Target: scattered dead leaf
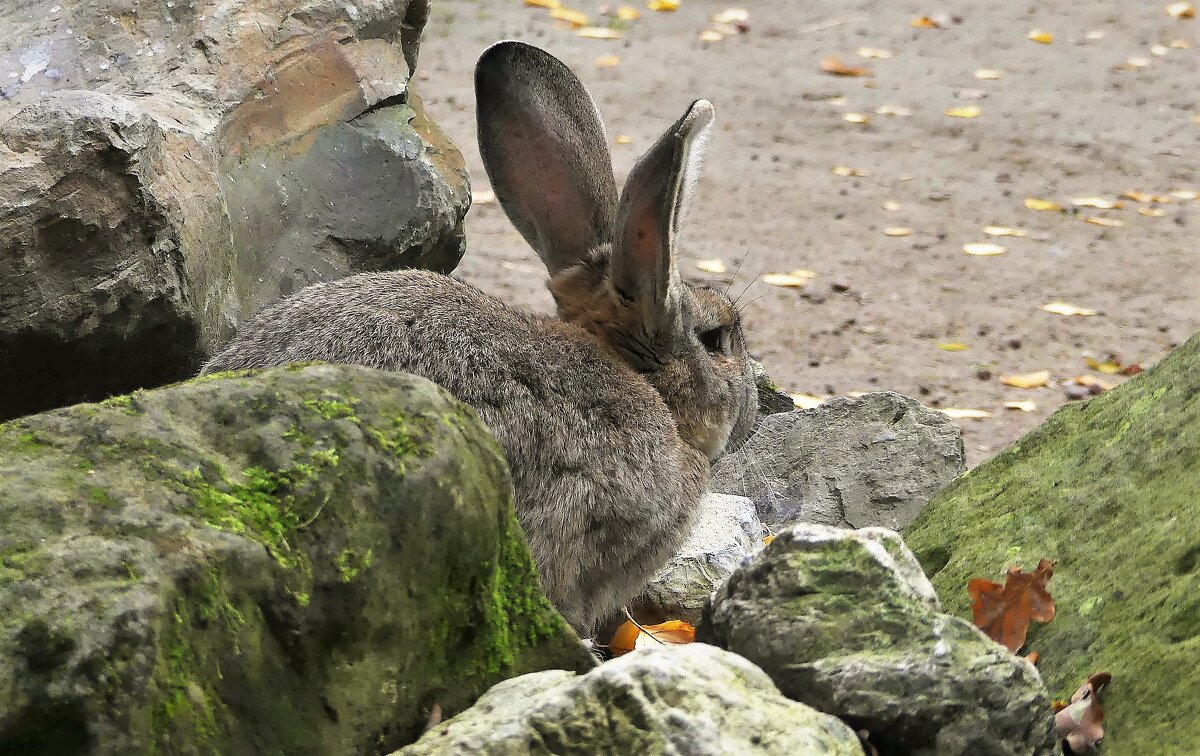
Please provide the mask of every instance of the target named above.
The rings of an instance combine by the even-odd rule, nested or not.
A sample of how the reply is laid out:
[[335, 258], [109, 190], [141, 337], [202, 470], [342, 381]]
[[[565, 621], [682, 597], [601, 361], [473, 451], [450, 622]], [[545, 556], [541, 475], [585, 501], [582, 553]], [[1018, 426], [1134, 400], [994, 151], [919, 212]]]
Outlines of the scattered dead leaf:
[[1040, 658], [1040, 653], [1036, 651], [1032, 651], [1024, 657], [1027, 660], [1032, 664], [1036, 666]]
[[544, 8], [553, 10], [560, 8], [561, 4], [560, 0], [524, 0], [524, 6]]
[[1032, 389], [1048, 386], [1050, 379], [1050, 373], [1046, 370], [1025, 374], [1020, 374], [1008, 376], [1001, 378], [1001, 383], [1008, 386], [1024, 389]]
[[824, 403], [825, 399], [809, 394], [799, 393], [789, 394], [792, 399], [796, 409], [811, 409]]
[[649, 0], [646, 7], [652, 11], [663, 12], [673, 12], [678, 10], [680, 4], [679, 0]]
[[858, 66], [848, 65], [842, 62], [839, 56], [833, 55], [820, 59], [819, 66], [822, 71], [831, 75], [849, 77], [867, 77], [872, 75], [871, 70], [865, 66]]
[[987, 242], [975, 242], [963, 244], [963, 250], [966, 254], [976, 256], [995, 256], [1005, 254], [1006, 248], [998, 244]]
[[1200, 197], [1200, 191], [1188, 189], [1174, 189], [1169, 192], [1169, 195], [1175, 198], [1185, 200], [1194, 200]]
[[1089, 368], [1098, 372], [1110, 375], [1114, 375], [1122, 373], [1123, 367], [1119, 359], [1114, 355], [1109, 354], [1102, 361], [1090, 356], [1085, 356], [1084, 359]]
[[620, 59], [617, 55], [607, 54], [598, 57], [595, 62], [596, 68], [610, 68], [617, 67], [620, 63]]
[[704, 259], [696, 261], [695, 265], [700, 270], [707, 273], [716, 274], [723, 274], [727, 272], [727, 267], [724, 261], [718, 258], [712, 259]]
[[982, 80], [997, 80], [1002, 78], [1002, 71], [995, 69], [982, 68], [976, 70], [974, 73], [974, 78]]
[[1027, 236], [1027, 232], [1021, 229], [1001, 226], [984, 226], [983, 231], [986, 235], [996, 237], [1023, 237]]
[[1123, 227], [1126, 223], [1120, 219], [1095, 216], [1084, 216], [1083, 220], [1087, 223], [1098, 226], [1110, 228]]
[[764, 546], [768, 546], [772, 543], [776, 536], [772, 535], [767, 535], [762, 538], [762, 543], [763, 541]]
[[806, 285], [810, 280], [816, 276], [815, 272], [801, 269], [797, 269], [786, 273], [767, 273], [762, 276], [763, 282], [773, 286], [792, 288], [802, 287]]
[[1104, 736], [1103, 725], [1104, 715], [1098, 699], [1100, 691], [1111, 682], [1112, 675], [1106, 671], [1091, 675], [1072, 696], [1070, 703], [1057, 710], [1055, 717], [1055, 726], [1057, 735], [1060, 741], [1065, 740], [1071, 753], [1087, 753], [1095, 749]]
[[1059, 301], [1055, 301], [1041, 306], [1040, 309], [1050, 313], [1067, 316], [1093, 316], [1099, 314], [1097, 310], [1079, 307]]
[[948, 416], [954, 419], [984, 419], [992, 417], [992, 413], [985, 410], [961, 408], [934, 408], [939, 412]]
[[1194, 19], [1196, 16], [1196, 11], [1194, 5], [1189, 2], [1175, 2], [1166, 6], [1166, 10], [1167, 14], [1174, 18], [1179, 20]]
[[494, 191], [490, 189], [482, 189], [478, 190], [472, 190], [471, 195], [471, 202], [472, 206], [491, 204], [496, 201], [496, 196]]
[[941, 342], [936, 345], [938, 349], [950, 352], [959, 352], [968, 350], [970, 348], [967, 344], [960, 342]]
[[618, 30], [605, 27], [583, 27], [576, 30], [577, 36], [588, 39], [611, 40], [620, 39], [622, 35]]
[[1106, 32], [1102, 30], [1090, 30], [1085, 33], [1085, 38], [1093, 41], [1102, 39], [1106, 37]]
[[576, 28], [587, 26], [589, 21], [587, 14], [577, 10], [561, 7], [553, 9], [550, 14], [551, 18], [563, 21], [571, 25]]
[[838, 165], [833, 167], [832, 171], [835, 175], [843, 177], [865, 177], [871, 175], [868, 171], [847, 166]]
[[881, 206], [885, 211], [894, 212], [899, 211], [901, 207], [900, 203], [893, 200], [885, 200]]
[[1141, 215], [1151, 217], [1162, 217], [1166, 215], [1166, 211], [1160, 208], [1139, 208], [1137, 212]]
[[664, 644], [689, 644], [695, 641], [695, 628], [689, 623], [679, 620], [671, 620], [655, 625], [644, 625], [640, 627], [631, 620], [626, 620], [614, 634], [608, 645], [614, 656], [621, 656], [637, 649]]
[[1080, 197], [1071, 199], [1071, 204], [1075, 206], [1092, 208], [1097, 209], [1120, 209], [1124, 207], [1124, 203], [1100, 197]]
[[1033, 29], [1027, 34], [1028, 39], [1041, 44], [1050, 44], [1054, 41], [1054, 37], [1053, 33], [1038, 29]]
[[614, 140], [616, 144], [621, 145], [625, 145], [632, 144], [634, 140], [630, 135], [624, 134], [617, 134]]
[[867, 47], [859, 47], [855, 53], [861, 57], [871, 59], [890, 59], [895, 56], [891, 51], [883, 49]]
[[912, 229], [905, 227], [888, 227], [883, 230], [884, 235], [891, 237], [904, 237], [912, 235]]
[[972, 606], [974, 624], [981, 629], [991, 638], [1015, 653], [1024, 645], [1029, 623], [1033, 620], [1045, 623], [1053, 620], [1056, 608], [1045, 584], [1052, 578], [1056, 560], [1041, 559], [1035, 571], [1026, 573], [1016, 566], [1009, 568], [1004, 585], [982, 578], [975, 578], [969, 581], [967, 589], [973, 601]]
[[891, 105], [884, 104], [877, 107], [874, 112], [880, 115], [884, 115], [906, 117], [912, 115], [913, 111], [909, 108], [901, 106]]
[[640, 19], [640, 12], [636, 9], [627, 5], [619, 6], [616, 12], [616, 16], [619, 20], [626, 21], [635, 21]]
[[869, 117], [863, 113], [849, 112], [843, 115], [843, 120], [844, 120], [850, 123], [859, 124], [864, 124], [869, 123]]
[[1122, 70], [1137, 70], [1145, 68], [1150, 65], [1150, 59], [1140, 56], [1133, 56], [1126, 59], [1126, 61], [1115, 68]]
[[1191, 43], [1187, 40], [1180, 37], [1169, 42], [1167, 46], [1172, 49], [1191, 49]]
[[712, 22], [722, 24], [736, 24], [749, 22], [749, 11], [742, 8], [729, 8], [710, 17]]
[[1063, 211], [1063, 206], [1058, 203], [1051, 200], [1029, 197], [1024, 200], [1024, 204], [1026, 208], [1037, 211]]
[[725, 37], [719, 32], [711, 29], [707, 29], [699, 33], [698, 38], [703, 42], [709, 42], [709, 43], [722, 41]]
[[966, 119], [972, 119], [981, 115], [982, 111], [979, 106], [971, 105], [948, 108], [945, 112], [947, 116]]
[[1173, 202], [1173, 198], [1169, 196], [1146, 193], [1135, 190], [1129, 190], [1120, 194], [1124, 198], [1143, 203], [1169, 204]]
[[932, 29], [941, 28], [939, 23], [929, 16], [921, 16], [913, 19], [909, 24], [914, 28], [925, 28]]
[[1115, 388], [1118, 384], [1091, 376], [1091, 375], [1082, 374], [1073, 377], [1066, 382], [1070, 385], [1081, 386], [1089, 389], [1093, 389], [1093, 393], [1101, 393]]
[[1037, 407], [1036, 403], [1031, 400], [1024, 400], [1020, 401], [1006, 401], [1003, 406], [1007, 409], [1025, 412], [1032, 412], [1036, 411]]

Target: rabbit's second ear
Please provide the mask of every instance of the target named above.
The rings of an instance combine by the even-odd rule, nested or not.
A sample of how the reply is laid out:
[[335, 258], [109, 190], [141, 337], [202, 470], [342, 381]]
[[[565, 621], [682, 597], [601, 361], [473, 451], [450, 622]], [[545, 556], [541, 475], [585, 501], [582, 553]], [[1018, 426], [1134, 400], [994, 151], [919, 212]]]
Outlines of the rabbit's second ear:
[[552, 275], [580, 261], [590, 252], [612, 239], [617, 203], [617, 192], [604, 130], [597, 108], [583, 84], [562, 62], [538, 48], [515, 41], [498, 42], [483, 53], [477, 64], [475, 76], [479, 145], [486, 171], [497, 197], [512, 223], [540, 256]]
[[622, 194], [617, 217], [617, 232], [610, 271], [613, 284], [620, 296], [641, 308], [646, 331], [663, 333], [678, 326], [678, 298], [682, 287], [675, 261], [675, 235], [699, 173], [704, 147], [714, 116], [713, 106], [707, 100], [697, 100], [681, 118], [647, 152], [631, 172]]

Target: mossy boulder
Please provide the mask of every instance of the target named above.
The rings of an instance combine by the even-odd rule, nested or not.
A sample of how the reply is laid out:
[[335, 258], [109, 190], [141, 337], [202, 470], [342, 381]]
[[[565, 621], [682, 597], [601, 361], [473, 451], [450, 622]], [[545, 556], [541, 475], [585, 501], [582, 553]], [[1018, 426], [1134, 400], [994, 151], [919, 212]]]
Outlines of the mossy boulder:
[[1065, 699], [1092, 673], [1106, 669], [1114, 676], [1103, 697], [1106, 754], [1192, 753], [1200, 739], [1200, 585], [1200, 336], [1195, 336], [1152, 369], [1086, 403], [1067, 405], [1028, 435], [936, 496], [905, 537], [930, 575], [948, 610], [962, 617], [971, 617], [966, 585], [973, 576], [999, 579], [1011, 564], [1031, 570], [1042, 557], [1059, 560], [1050, 588], [1058, 610], [1053, 622], [1031, 626], [1026, 647], [1040, 652], [1039, 668], [1054, 697]]
[[587, 669], [592, 659], [541, 594], [524, 539], [514, 519], [508, 473], [499, 448], [472, 411], [421, 378], [348, 366], [298, 366], [256, 374], [221, 375], [0, 424], [0, 754], [261, 753], [315, 754], [384, 752], [417, 738], [434, 706], [454, 714], [502, 678], [546, 668]]

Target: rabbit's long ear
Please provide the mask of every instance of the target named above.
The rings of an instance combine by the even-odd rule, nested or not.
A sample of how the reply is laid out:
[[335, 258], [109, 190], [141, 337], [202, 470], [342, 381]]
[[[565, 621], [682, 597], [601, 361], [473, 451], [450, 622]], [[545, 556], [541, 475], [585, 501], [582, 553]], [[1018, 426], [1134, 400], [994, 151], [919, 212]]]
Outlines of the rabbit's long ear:
[[512, 223], [537, 252], [552, 275], [578, 262], [589, 252], [612, 239], [617, 203], [617, 194], [605, 132], [597, 108], [583, 84], [562, 62], [534, 46], [507, 40], [491, 46], [480, 56], [475, 73], [479, 146], [488, 177], [499, 200]]
[[679, 298], [682, 287], [675, 261], [675, 236], [698, 176], [704, 148], [714, 116], [713, 106], [707, 100], [696, 100], [688, 110], [650, 149], [637, 164], [628, 178], [620, 200], [611, 271], [612, 282], [621, 297], [636, 304], [642, 311], [647, 331], [660, 333], [678, 326]]

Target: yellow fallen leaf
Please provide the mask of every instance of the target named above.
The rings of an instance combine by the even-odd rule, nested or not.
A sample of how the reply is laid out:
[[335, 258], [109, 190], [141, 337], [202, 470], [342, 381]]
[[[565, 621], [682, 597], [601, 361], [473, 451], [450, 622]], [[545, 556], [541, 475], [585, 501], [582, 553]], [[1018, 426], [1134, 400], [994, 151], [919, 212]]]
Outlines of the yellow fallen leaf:
[[577, 36], [590, 39], [611, 40], [620, 39], [622, 35], [618, 30], [605, 27], [581, 27], [576, 32]]
[[944, 351], [953, 352], [959, 352], [968, 350], [969, 348], [967, 344], [960, 342], [941, 342], [937, 344], [937, 348]]
[[912, 229], [905, 227], [888, 227], [883, 230], [883, 232], [886, 236], [893, 237], [904, 237], [912, 235]]
[[649, 0], [647, 3], [647, 8], [654, 11], [663, 12], [673, 12], [677, 10], [680, 4], [679, 0]]
[[1188, 40], [1181, 38], [1172, 40], [1168, 43], [1168, 47], [1172, 49], [1191, 49], [1191, 44]]
[[1125, 224], [1123, 220], [1112, 218], [1108, 218], [1093, 216], [1084, 216], [1083, 220], [1090, 224], [1105, 227], [1123, 227]]
[[868, 171], [851, 167], [838, 165], [833, 168], [832, 172], [836, 175], [844, 177], [863, 177], [871, 175]]
[[945, 114], [951, 117], [969, 119], [978, 117], [982, 111], [979, 106], [971, 105], [964, 106], [952, 107], [946, 110]]
[[985, 226], [982, 231], [987, 235], [997, 237], [1023, 237], [1027, 236], [1027, 231], [1015, 228], [998, 226]]
[[816, 272], [798, 269], [785, 273], [768, 273], [763, 275], [762, 280], [769, 285], [783, 287], [804, 287], [810, 280], [816, 276]]
[[1021, 401], [1008, 401], [1004, 403], [1004, 408], [1012, 410], [1016, 410], [1024, 412], [1031, 412], [1036, 411], [1037, 407], [1036, 403], [1031, 400], [1025, 400]]
[[905, 117], [910, 116], [913, 111], [909, 108], [901, 106], [889, 105], [885, 104], [879, 106], [875, 109], [875, 113], [882, 115], [898, 116]]
[[610, 68], [618, 66], [620, 63], [620, 59], [617, 55], [606, 54], [598, 57], [595, 62], [596, 68]]
[[892, 52], [888, 50], [868, 47], [859, 47], [855, 53], [861, 57], [871, 59], [890, 59], [894, 56]]
[[1093, 316], [1098, 314], [1097, 310], [1079, 307], [1062, 302], [1056, 301], [1041, 306], [1040, 309], [1047, 312], [1067, 316]]
[[1098, 209], [1119, 209], [1123, 207], [1124, 203], [1099, 197], [1080, 197], [1071, 200], [1071, 204], [1080, 207], [1088, 207]]
[[1025, 207], [1036, 211], [1063, 211], [1063, 206], [1053, 201], [1031, 197], [1024, 200]]
[[621, 656], [635, 650], [665, 644], [687, 644], [695, 641], [695, 629], [691, 624], [678, 620], [672, 620], [656, 625], [644, 625], [640, 628], [628, 619], [617, 629], [608, 645], [614, 656]]
[[797, 394], [790, 394], [796, 409], [811, 409], [823, 404], [825, 400], [816, 396], [808, 394], [799, 393]]
[[764, 546], [769, 546], [773, 541], [777, 537], [774, 535], [767, 535], [762, 538], [762, 543], [763, 541]]
[[1152, 54], [1159, 56], [1167, 56], [1170, 52], [1170, 48], [1164, 45], [1156, 44], [1151, 46], [1150, 50]]
[[704, 42], [717, 42], [721, 41], [725, 38], [721, 33], [711, 29], [708, 29], [701, 32], [698, 36], [699, 39]]
[[640, 19], [640, 12], [636, 9], [627, 5], [622, 5], [617, 10], [617, 18], [623, 21], [634, 21]]
[[1006, 248], [997, 244], [986, 242], [977, 242], [975, 243], [968, 243], [963, 245], [963, 250], [966, 254], [976, 256], [997, 256], [1005, 253]]
[[999, 80], [1002, 76], [1002, 71], [995, 69], [980, 68], [974, 72], [974, 77], [983, 80]]
[[984, 419], [992, 417], [992, 413], [984, 410], [960, 408], [934, 408], [938, 411], [954, 419]]
[[867, 115], [855, 112], [851, 112], [843, 115], [843, 120], [851, 123], [860, 124], [864, 124], [869, 123], [869, 119]]
[[1088, 366], [1095, 371], [1110, 375], [1120, 374], [1124, 366], [1112, 359], [1108, 359], [1101, 361], [1089, 356], [1085, 357], [1085, 361]]
[[885, 200], [882, 204], [882, 208], [886, 211], [893, 212], [897, 211], [901, 208], [901, 204], [893, 200]]
[[1166, 211], [1159, 208], [1139, 208], [1138, 213], [1145, 216], [1152, 217], [1161, 217], [1165, 215]]
[[627, 145], [632, 143], [634, 139], [630, 136], [625, 134], [619, 134], [615, 136], [615, 143], [621, 145]]
[[587, 26], [589, 18], [586, 14], [577, 10], [560, 7], [552, 10], [550, 14], [551, 18], [558, 20], [564, 21], [575, 27], [580, 27]]
[[731, 24], [744, 23], [749, 20], [749, 11], [742, 8], [729, 8], [710, 17], [712, 22], [722, 24]]
[[1166, 12], [1175, 19], [1192, 19], [1196, 17], [1196, 11], [1194, 5], [1189, 2], [1174, 2], [1165, 7]]
[[839, 56], [833, 55], [820, 59], [819, 64], [820, 70], [826, 73], [837, 76], [854, 77], [867, 77], [872, 75], [871, 70], [864, 66], [854, 66], [843, 63]]
[[1097, 386], [1103, 391], [1107, 391], [1112, 389], [1118, 384], [1100, 379], [1089, 375], [1078, 375], [1071, 378], [1069, 382], [1078, 385], [1088, 387]]
[[913, 19], [909, 24], [914, 28], [940, 28], [940, 24], [928, 16], [921, 16]]
[[556, 9], [562, 6], [559, 0], [524, 0], [524, 6], [537, 7], [549, 9]]
[[1052, 33], [1038, 29], [1032, 29], [1027, 36], [1031, 40], [1043, 44], [1050, 44], [1054, 41], [1054, 36]]
[[1169, 196], [1157, 195], [1149, 194], [1134, 190], [1129, 190], [1121, 194], [1122, 197], [1138, 202], [1147, 203], [1172, 203], [1174, 199]]
[[1188, 189], [1174, 189], [1169, 192], [1169, 195], [1175, 198], [1185, 200], [1194, 200], [1200, 197], [1200, 191]]
[[1001, 383], [1008, 386], [1025, 389], [1030, 389], [1043, 387], [1048, 385], [1050, 380], [1050, 373], [1046, 370], [1035, 372], [1034, 373], [1013, 375], [1001, 378]]
[[496, 199], [495, 191], [488, 189], [482, 189], [480, 190], [472, 190], [471, 195], [471, 205], [482, 205], [494, 203]]
[[1141, 56], [1134, 56], [1129, 58], [1117, 68], [1124, 70], [1137, 70], [1148, 67], [1150, 63], [1149, 59]]
[[724, 261], [720, 259], [715, 258], [713, 259], [705, 259], [696, 261], [695, 265], [700, 270], [708, 273], [717, 274], [722, 274], [727, 272], [727, 267]]

